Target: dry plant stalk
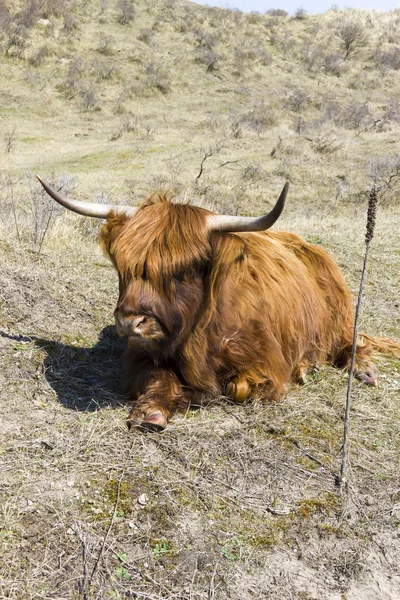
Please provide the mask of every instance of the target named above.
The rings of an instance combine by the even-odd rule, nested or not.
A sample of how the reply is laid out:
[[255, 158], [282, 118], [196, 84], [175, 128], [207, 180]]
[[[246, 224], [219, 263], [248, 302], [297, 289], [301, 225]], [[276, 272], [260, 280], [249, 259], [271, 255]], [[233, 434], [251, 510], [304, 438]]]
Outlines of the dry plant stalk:
[[347, 464], [348, 434], [349, 429], [350, 411], [353, 373], [355, 359], [358, 330], [358, 321], [361, 307], [361, 303], [365, 279], [369, 253], [370, 243], [373, 237], [375, 225], [377, 201], [377, 189], [374, 187], [370, 190], [367, 217], [367, 230], [365, 239], [366, 245], [362, 272], [358, 297], [356, 308], [355, 317], [351, 358], [348, 385], [347, 391], [343, 441], [342, 452], [342, 459], [339, 482], [341, 488], [346, 481], [345, 476], [345, 472]]

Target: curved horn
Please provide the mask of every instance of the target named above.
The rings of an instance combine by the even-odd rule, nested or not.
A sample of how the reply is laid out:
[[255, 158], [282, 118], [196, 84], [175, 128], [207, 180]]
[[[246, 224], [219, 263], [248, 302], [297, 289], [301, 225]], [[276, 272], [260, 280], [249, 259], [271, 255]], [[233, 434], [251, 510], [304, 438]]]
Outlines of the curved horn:
[[116, 205], [110, 205], [74, 200], [63, 196], [54, 190], [38, 175], [35, 175], [47, 193], [57, 202], [68, 209], [82, 215], [98, 218], [106, 218], [111, 210], [115, 211], [117, 213], [125, 213], [127, 217], [132, 217], [135, 213], [137, 209], [132, 207], [128, 207]]
[[268, 214], [260, 217], [244, 217], [238, 216], [212, 215], [208, 217], [207, 221], [208, 231], [230, 232], [248, 232], [263, 231], [269, 229], [277, 220], [283, 211], [290, 183], [286, 182], [281, 193], [279, 198], [274, 207]]

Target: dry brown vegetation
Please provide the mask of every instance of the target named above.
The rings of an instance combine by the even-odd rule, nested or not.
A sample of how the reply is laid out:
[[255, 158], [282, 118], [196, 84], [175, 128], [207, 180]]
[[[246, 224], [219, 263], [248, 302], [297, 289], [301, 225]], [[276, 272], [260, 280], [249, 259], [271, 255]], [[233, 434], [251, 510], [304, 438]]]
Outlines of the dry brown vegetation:
[[353, 290], [357, 290], [362, 261], [367, 193], [374, 181], [381, 191], [360, 330], [400, 338], [400, 211], [398, 202], [400, 181], [400, 14], [345, 10], [312, 17], [299, 10], [293, 18], [278, 9], [260, 15], [203, 7], [178, 0], [23, 1], [0, 0], [0, 254], [0, 598], [152, 599], [391, 600], [400, 597], [400, 453], [399, 420], [400, 362], [387, 357], [379, 357], [380, 387], [374, 391], [357, 384], [353, 394], [348, 492], [340, 496], [334, 482], [340, 466], [346, 375], [325, 366], [302, 387], [292, 386], [281, 403], [265, 406], [257, 401], [238, 407], [219, 399], [207, 408], [179, 415], [163, 435], [128, 434], [124, 424], [127, 408], [118, 392], [119, 362], [123, 346], [111, 325], [118, 279], [95, 245], [98, 223], [64, 212], [44, 197], [33, 175], [39, 171], [65, 193], [89, 200], [136, 203], [155, 189], [165, 188], [181, 199], [235, 214], [256, 214], [269, 207], [286, 178], [291, 182], [290, 202], [279, 224], [329, 249], [342, 267]]

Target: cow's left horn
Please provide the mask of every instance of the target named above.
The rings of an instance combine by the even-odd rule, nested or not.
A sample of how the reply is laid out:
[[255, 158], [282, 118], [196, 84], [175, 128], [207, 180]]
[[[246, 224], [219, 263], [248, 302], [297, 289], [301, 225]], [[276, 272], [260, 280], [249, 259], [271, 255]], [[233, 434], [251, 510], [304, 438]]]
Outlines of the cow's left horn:
[[210, 231], [231, 232], [251, 232], [267, 230], [275, 223], [282, 213], [285, 203], [290, 183], [286, 182], [280, 196], [273, 209], [266, 215], [259, 217], [244, 217], [238, 216], [216, 215], [209, 216], [207, 220], [207, 226]]
[[135, 213], [137, 208], [115, 205], [109, 205], [76, 200], [71, 199], [63, 196], [54, 190], [38, 175], [35, 175], [45, 190], [53, 199], [66, 208], [79, 214], [97, 218], [106, 218], [112, 209], [117, 213], [125, 213], [127, 217], [132, 217]]

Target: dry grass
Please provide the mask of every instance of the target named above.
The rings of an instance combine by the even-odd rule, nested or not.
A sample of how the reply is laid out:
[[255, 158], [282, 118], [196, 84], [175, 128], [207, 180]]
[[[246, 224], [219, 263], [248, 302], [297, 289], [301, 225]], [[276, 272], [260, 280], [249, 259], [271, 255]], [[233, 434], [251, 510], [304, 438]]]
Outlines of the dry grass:
[[[265, 406], [257, 401], [238, 407], [221, 399], [206, 408], [178, 415], [163, 435], [128, 434], [124, 424], [128, 409], [118, 392], [119, 361], [123, 347], [111, 325], [118, 280], [95, 244], [97, 226], [75, 215], [53, 214], [35, 186], [32, 175], [36, 170], [79, 198], [135, 203], [155, 188], [166, 187], [181, 198], [229, 212], [255, 214], [269, 206], [286, 177], [291, 181], [290, 203], [279, 224], [329, 249], [342, 267], [353, 291], [357, 291], [364, 247], [366, 193], [371, 183], [370, 164], [374, 157], [385, 157], [381, 173], [395, 174], [399, 129], [396, 99], [399, 95], [395, 48], [400, 44], [397, 11], [387, 14], [350, 10], [297, 19], [276, 15], [248, 15], [176, 2], [136, 2], [134, 19], [121, 24], [124, 3], [74, 3], [67, 17], [61, 4], [27, 28], [24, 45], [11, 44], [0, 1], [1, 62], [3, 138], [0, 143], [3, 174], [0, 183], [0, 358], [0, 497], [0, 598], [41, 598], [232, 599], [372, 600], [399, 597], [399, 420], [400, 362], [386, 357], [379, 358], [380, 388], [372, 391], [358, 384], [354, 391], [350, 441], [349, 495], [339, 497], [334, 480], [340, 466], [346, 375], [325, 366], [302, 387], [292, 386], [281, 403]], [[400, 217], [396, 176], [384, 195], [372, 248], [360, 330], [400, 338], [399, 288]], [[334, 28], [350, 20], [360, 22], [368, 39], [348, 54]], [[212, 149], [199, 179], [201, 161]]]

